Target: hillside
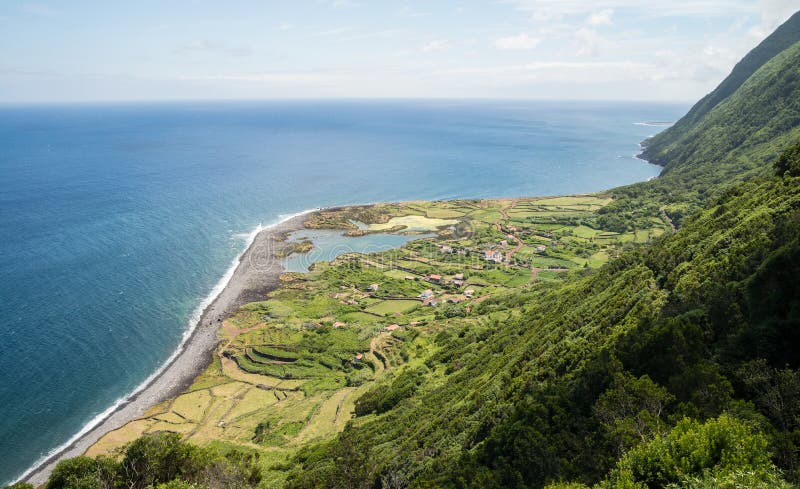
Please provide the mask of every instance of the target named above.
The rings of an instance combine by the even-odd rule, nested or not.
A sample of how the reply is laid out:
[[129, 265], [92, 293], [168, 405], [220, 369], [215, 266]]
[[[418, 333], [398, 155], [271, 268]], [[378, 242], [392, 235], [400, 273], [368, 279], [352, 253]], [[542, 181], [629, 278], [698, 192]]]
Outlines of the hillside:
[[[800, 136], [800, 14], [796, 14], [774, 34], [747, 56], [752, 59], [745, 65], [740, 64], [714, 94], [714, 104], [705, 99], [696, 105], [688, 115], [674, 126], [646, 142], [642, 157], [665, 167], [659, 178], [649, 182], [615, 189], [614, 194], [621, 200], [607, 212], [619, 211], [619, 215], [628, 221], [649, 207], [651, 216], [654, 208], [663, 207], [676, 224], [699, 209], [726, 187], [749, 178], [766, 175], [770, 164], [784, 148]], [[791, 41], [791, 45], [760, 64], [754, 62], [765, 54], [778, 49]], [[742, 81], [744, 67], [755, 68], [752, 75]], [[739, 88], [728, 94], [734, 85]]]
[[717, 88], [697, 102], [675, 125], [653, 137], [648, 143], [643, 155], [647, 160], [665, 167], [669, 163], [675, 165], [680, 163], [679, 159], [675, 157], [671, 150], [675, 148], [675, 144], [691, 132], [702, 119], [718, 105], [732, 95], [757, 71], [774, 57], [800, 40], [800, 11], [783, 24], [743, 58]]

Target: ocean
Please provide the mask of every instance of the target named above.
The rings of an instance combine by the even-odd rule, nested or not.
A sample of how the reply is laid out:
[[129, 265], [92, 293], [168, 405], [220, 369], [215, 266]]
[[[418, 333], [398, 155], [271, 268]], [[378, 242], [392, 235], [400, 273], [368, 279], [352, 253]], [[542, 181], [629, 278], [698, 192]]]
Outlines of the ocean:
[[0, 414], [0, 485], [10, 481], [79, 432], [100, 413], [131, 392], [172, 354], [201, 303], [207, 298], [256, 227], [309, 208], [380, 201], [556, 195], [597, 191], [654, 177], [660, 169], [635, 158], [640, 141], [664, 128], [646, 122], [675, 120], [688, 108], [682, 104], [480, 101], [330, 101], [0, 105]]

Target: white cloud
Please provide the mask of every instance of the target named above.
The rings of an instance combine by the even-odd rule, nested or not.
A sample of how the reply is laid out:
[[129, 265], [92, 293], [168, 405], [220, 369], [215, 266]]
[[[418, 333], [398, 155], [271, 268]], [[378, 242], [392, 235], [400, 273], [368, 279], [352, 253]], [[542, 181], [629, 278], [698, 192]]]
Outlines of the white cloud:
[[511, 66], [466, 68], [438, 71], [437, 75], [447, 77], [463, 77], [489, 80], [496, 86], [509, 86], [536, 83], [562, 83], [572, 85], [591, 85], [599, 83], [630, 82], [631, 80], [652, 81], [659, 79], [658, 67], [651, 63], [624, 61], [544, 61]]
[[586, 57], [584, 56], [592, 57], [597, 56], [605, 43], [605, 39], [596, 32], [595, 30], [586, 28], [579, 28], [574, 35], [577, 46], [576, 56]]
[[600, 11], [594, 12], [590, 14], [586, 21], [590, 25], [596, 26], [607, 25], [612, 25], [613, 23], [612, 18], [614, 11], [613, 9], [605, 9]]
[[515, 36], [505, 37], [497, 39], [493, 43], [496, 48], [506, 50], [528, 50], [536, 48], [540, 43], [542, 39], [532, 37], [525, 33], [522, 33]]
[[277, 85], [315, 85], [348, 80], [352, 78], [348, 73], [342, 72], [271, 72], [267, 73], [241, 74], [194, 75], [180, 75], [176, 79], [182, 81], [199, 81], [203, 82], [216, 81], [272, 84]]
[[428, 43], [422, 46], [421, 51], [426, 52], [431, 52], [442, 51], [446, 50], [450, 48], [450, 44], [447, 40], [439, 39], [440, 40], [435, 40]]
[[759, 24], [752, 27], [747, 33], [755, 40], [761, 41], [777, 28], [780, 24], [787, 20], [790, 16], [798, 10], [797, 0], [760, 0], [761, 10], [760, 14], [761, 20]]

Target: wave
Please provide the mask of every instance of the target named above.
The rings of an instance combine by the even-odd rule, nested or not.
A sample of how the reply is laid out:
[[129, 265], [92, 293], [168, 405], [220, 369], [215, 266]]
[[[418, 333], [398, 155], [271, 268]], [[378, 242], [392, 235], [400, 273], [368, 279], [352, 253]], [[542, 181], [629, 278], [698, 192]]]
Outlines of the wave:
[[671, 126], [675, 123], [674, 122], [666, 121], [646, 121], [642, 122], [634, 122], [633, 125], [652, 127], [662, 127]]
[[75, 443], [98, 426], [121, 407], [128, 403], [145, 389], [166, 370], [185, 349], [199, 323], [204, 311], [215, 301], [229, 283], [233, 276], [243, 256], [252, 245], [258, 234], [262, 231], [279, 225], [294, 218], [319, 210], [321, 208], [312, 208], [292, 214], [283, 214], [278, 216], [278, 220], [266, 226], [260, 224], [248, 234], [243, 233], [235, 234], [234, 237], [243, 237], [247, 244], [243, 249], [232, 261], [229, 267], [207, 296], [200, 302], [191, 315], [179, 344], [170, 356], [162, 363], [160, 367], [128, 394], [117, 399], [111, 406], [94, 417], [66, 442], [60, 445], [41, 457], [29, 468], [13, 480], [15, 482], [23, 480], [47, 463], [54, 457], [67, 450]]

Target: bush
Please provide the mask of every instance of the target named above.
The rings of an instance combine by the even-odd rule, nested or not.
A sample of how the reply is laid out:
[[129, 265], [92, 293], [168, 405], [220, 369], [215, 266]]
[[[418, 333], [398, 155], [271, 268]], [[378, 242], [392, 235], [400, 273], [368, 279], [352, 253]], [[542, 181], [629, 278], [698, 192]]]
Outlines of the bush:
[[50, 489], [103, 489], [113, 487], [118, 467], [114, 461], [104, 458], [93, 459], [85, 456], [81, 456], [60, 461], [51, 474], [45, 488]]
[[763, 435], [753, 430], [749, 424], [728, 415], [723, 415], [704, 423], [686, 418], [682, 421], [665, 436], [658, 436], [651, 441], [638, 446], [622, 457], [610, 477], [600, 486], [606, 488], [629, 487], [685, 487], [691, 482], [696, 487], [736, 487], [728, 485], [714, 486], [713, 481], [734, 481], [743, 478], [766, 487], [769, 481], [780, 481], [767, 451], [767, 441]]

